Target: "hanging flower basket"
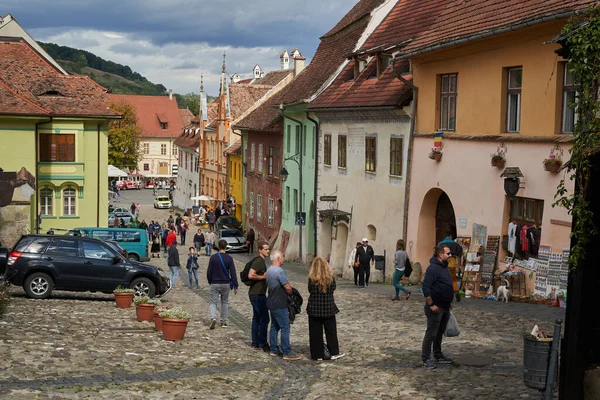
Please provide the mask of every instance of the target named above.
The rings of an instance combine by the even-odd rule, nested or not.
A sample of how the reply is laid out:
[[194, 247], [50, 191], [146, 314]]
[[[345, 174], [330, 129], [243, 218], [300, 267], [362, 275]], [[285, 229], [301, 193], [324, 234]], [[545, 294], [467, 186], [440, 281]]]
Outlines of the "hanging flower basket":
[[442, 148], [440, 147], [433, 147], [431, 150], [431, 151], [428, 156], [431, 159], [436, 161], [437, 162], [441, 161], [442, 157]]
[[543, 160], [544, 169], [549, 172], [558, 173], [562, 166], [562, 161], [561, 157], [563, 154], [562, 148], [557, 144], [550, 152], [548, 158]]
[[549, 161], [544, 163], [544, 169], [549, 172], [556, 173], [558, 173], [560, 170], [562, 166], [562, 162], [558, 161], [559, 162], [553, 161]]
[[502, 169], [505, 167], [506, 159], [507, 148], [504, 143], [502, 143], [497, 147], [497, 151], [495, 153], [491, 154], [491, 164], [492, 166], [497, 168]]
[[494, 160], [494, 158], [492, 158], [491, 163], [492, 166], [497, 168], [500, 169], [504, 169], [506, 162], [506, 160], [504, 159], [498, 159]]

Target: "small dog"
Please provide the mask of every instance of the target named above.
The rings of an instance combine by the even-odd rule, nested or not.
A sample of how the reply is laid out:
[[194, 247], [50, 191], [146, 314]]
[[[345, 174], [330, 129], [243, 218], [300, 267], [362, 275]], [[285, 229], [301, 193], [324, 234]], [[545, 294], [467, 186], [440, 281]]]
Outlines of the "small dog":
[[510, 289], [508, 286], [498, 286], [497, 291], [496, 297], [497, 297], [496, 301], [499, 301], [501, 297], [503, 298], [504, 302], [509, 303]]

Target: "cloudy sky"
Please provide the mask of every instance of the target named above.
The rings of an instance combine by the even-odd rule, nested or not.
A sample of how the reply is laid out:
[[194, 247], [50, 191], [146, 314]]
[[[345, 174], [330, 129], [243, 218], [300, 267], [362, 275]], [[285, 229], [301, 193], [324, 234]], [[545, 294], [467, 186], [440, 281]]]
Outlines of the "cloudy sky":
[[106, 0], [96, 1], [74, 0], [3, 0], [0, 15], [11, 14], [35, 39], [89, 51], [105, 59], [126, 65], [155, 83], [161, 83], [179, 93], [198, 92], [200, 75], [204, 74], [205, 90], [212, 95], [217, 94], [223, 52], [227, 53], [227, 71], [230, 75], [236, 72], [248, 76], [256, 63], [266, 71], [279, 69], [279, 55], [282, 50], [297, 48], [310, 61], [319, 42], [319, 37], [333, 27], [354, 5], [358, 0], [149, 0]]

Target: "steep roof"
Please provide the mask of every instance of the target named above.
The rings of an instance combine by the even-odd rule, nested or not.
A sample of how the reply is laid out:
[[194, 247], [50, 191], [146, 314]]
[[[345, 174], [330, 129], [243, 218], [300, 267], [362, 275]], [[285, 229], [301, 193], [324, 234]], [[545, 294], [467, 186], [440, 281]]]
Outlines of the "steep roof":
[[368, 22], [364, 17], [370, 14], [373, 8], [382, 3], [382, 0], [361, 0], [349, 13], [342, 21], [346, 21], [344, 26], [323, 36], [311, 63], [289, 84], [236, 124], [237, 127], [249, 130], [258, 130], [267, 131], [272, 129], [281, 118], [278, 108], [278, 104], [289, 104], [304, 100], [315, 94], [345, 60], [344, 55], [354, 50], [356, 44]]
[[[169, 100], [169, 96], [152, 96], [132, 95], [110, 94], [111, 101], [128, 103], [134, 106], [136, 110], [137, 122], [142, 131], [142, 137], [176, 137], [180, 135], [184, 125], [183, 125], [176, 99]], [[167, 129], [162, 129], [161, 122], [167, 122]]]
[[105, 89], [87, 77], [75, 75], [66, 75], [60, 71], [46, 59], [42, 57], [26, 42], [22, 39], [16, 38], [1, 38], [0, 43], [0, 107], [0, 114], [7, 115], [30, 115], [118, 118], [120, 114], [109, 108], [110, 101]]
[[[577, 11], [585, 10], [589, 5], [596, 4], [598, 0], [439, 0], [421, 1], [417, 0], [402, 1], [411, 12], [396, 20], [390, 20], [388, 29], [381, 32], [381, 38], [374, 35], [370, 40], [392, 43], [398, 42], [398, 34], [406, 29], [418, 32], [401, 52], [401, 56], [410, 56], [479, 39], [486, 36], [490, 36], [536, 24], [570, 16]], [[426, 24], [426, 29], [421, 31], [416, 25]]]
[[191, 122], [194, 117], [194, 114], [187, 108], [185, 109], [179, 109], [180, 117], [182, 121], [182, 123], [184, 127], [190, 125]]
[[252, 80], [252, 84], [258, 85], [262, 85], [275, 86], [286, 78], [295, 71], [292, 69], [285, 69], [281, 70], [274, 71], [267, 73], [263, 78]]
[[325, 34], [322, 38], [333, 35], [348, 26], [364, 17], [366, 15], [372, 13], [370, 12], [386, 0], [364, 0], [358, 2], [331, 30]]

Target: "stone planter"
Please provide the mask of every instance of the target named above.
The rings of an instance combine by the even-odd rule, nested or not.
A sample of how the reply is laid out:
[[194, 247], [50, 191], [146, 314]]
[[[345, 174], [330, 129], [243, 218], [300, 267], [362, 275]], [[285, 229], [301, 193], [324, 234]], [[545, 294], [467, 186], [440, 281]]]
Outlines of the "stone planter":
[[134, 293], [120, 292], [113, 292], [114, 295], [117, 308], [130, 308], [131, 306], [134, 295]]
[[166, 340], [177, 341], [183, 339], [188, 324], [188, 320], [175, 319], [167, 318], [162, 318], [163, 339]]
[[144, 321], [152, 322], [153, 320], [153, 313], [155, 306], [154, 304], [141, 304], [136, 306], [136, 312], [137, 320], [141, 322]]
[[506, 162], [506, 160], [505, 159], [501, 159], [495, 160], [492, 159], [491, 161], [491, 165], [499, 169], [504, 169]]
[[546, 171], [554, 173], [558, 173], [559, 172], [562, 165], [562, 163], [556, 163], [552, 162], [554, 163], [546, 163], [544, 164], [544, 168]]

